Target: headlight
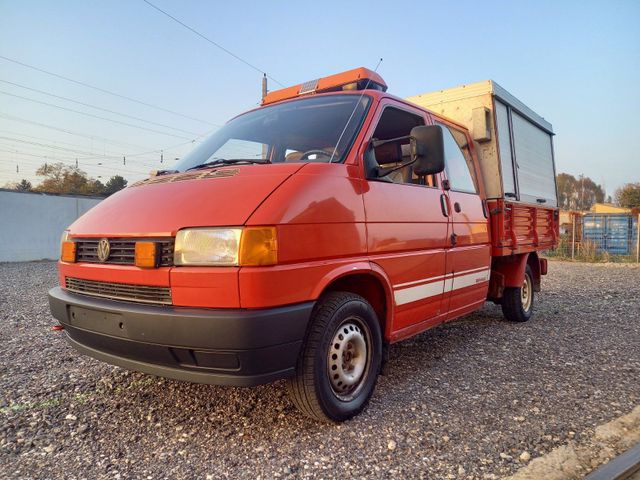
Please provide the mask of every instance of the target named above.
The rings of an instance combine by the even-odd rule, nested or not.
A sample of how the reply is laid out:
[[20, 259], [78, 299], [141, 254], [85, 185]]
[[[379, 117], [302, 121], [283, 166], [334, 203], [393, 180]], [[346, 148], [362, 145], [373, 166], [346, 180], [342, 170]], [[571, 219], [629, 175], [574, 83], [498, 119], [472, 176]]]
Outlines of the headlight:
[[176, 234], [174, 257], [174, 265], [244, 266], [274, 265], [277, 261], [277, 252], [276, 231], [275, 227], [249, 227], [243, 228], [238, 227], [234, 228], [192, 228], [181, 230]]
[[76, 243], [70, 239], [68, 230], [65, 230], [61, 236], [60, 247], [60, 259], [65, 262], [70, 262], [72, 263], [76, 261]]

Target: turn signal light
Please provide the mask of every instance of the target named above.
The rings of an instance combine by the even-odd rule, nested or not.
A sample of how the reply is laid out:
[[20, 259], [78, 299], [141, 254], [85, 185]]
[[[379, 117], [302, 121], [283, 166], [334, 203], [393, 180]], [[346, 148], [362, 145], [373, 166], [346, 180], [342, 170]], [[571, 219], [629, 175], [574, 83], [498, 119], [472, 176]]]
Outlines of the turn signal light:
[[273, 265], [277, 263], [277, 238], [276, 227], [247, 227], [243, 230], [240, 244], [239, 259], [239, 265], [244, 266], [258, 266]]
[[154, 242], [136, 242], [135, 247], [135, 266], [142, 268], [156, 268], [158, 264], [157, 259], [158, 259], [157, 252], [157, 244]]
[[76, 261], [76, 243], [72, 241], [63, 241], [61, 245], [61, 261], [73, 263]]

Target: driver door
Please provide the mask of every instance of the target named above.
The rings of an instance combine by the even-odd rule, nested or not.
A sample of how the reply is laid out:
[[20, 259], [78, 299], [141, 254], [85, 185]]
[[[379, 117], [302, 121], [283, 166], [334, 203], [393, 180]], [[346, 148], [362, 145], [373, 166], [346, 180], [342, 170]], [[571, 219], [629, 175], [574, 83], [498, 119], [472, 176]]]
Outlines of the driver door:
[[[394, 309], [393, 337], [400, 338], [430, 327], [444, 318], [443, 306], [445, 265], [449, 223], [441, 205], [445, 199], [441, 174], [429, 176], [423, 185], [409, 166], [381, 178], [370, 178], [366, 181], [364, 199], [367, 227], [367, 240], [370, 259], [381, 267], [387, 274], [393, 286]], [[388, 104], [382, 106], [379, 115], [371, 128], [370, 137], [379, 140], [395, 139], [409, 135], [413, 127], [425, 124], [425, 117], [422, 112], [403, 105]], [[397, 165], [410, 159], [407, 138], [369, 149], [365, 160], [366, 164], [387, 167]]]

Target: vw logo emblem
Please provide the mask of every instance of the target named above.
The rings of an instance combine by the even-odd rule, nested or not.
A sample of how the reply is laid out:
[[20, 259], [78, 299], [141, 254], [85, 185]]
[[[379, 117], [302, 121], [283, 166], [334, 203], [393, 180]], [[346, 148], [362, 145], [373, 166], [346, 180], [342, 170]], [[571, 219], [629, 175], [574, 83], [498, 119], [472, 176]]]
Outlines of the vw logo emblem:
[[104, 238], [99, 241], [97, 248], [97, 256], [100, 262], [105, 262], [108, 260], [110, 253], [110, 244], [108, 239]]

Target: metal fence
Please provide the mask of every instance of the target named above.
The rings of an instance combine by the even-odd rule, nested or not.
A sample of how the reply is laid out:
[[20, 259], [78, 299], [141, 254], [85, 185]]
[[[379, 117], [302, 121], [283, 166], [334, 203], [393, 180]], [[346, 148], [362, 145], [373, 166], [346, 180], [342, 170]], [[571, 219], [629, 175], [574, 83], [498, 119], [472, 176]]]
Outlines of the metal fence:
[[640, 222], [640, 215], [605, 213], [588, 213], [572, 212], [569, 216], [569, 221], [561, 224], [560, 236], [557, 248], [546, 253], [551, 256], [589, 262], [635, 262], [640, 263], [640, 238], [638, 232], [638, 226]]
[[19, 192], [11, 190], [0, 189], [0, 262], [29, 261], [45, 259], [57, 259], [59, 255], [60, 236], [66, 227], [91, 208], [99, 203], [104, 198], [73, 195], [65, 195], [47, 194], [35, 192]]

